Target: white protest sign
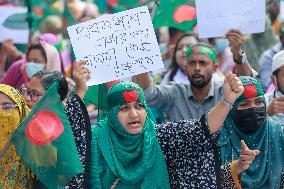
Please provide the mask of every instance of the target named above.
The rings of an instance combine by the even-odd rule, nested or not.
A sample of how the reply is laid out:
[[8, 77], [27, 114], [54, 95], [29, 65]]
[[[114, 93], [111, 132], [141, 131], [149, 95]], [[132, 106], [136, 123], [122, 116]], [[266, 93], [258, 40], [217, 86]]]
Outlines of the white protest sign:
[[145, 6], [118, 13], [104, 16], [97, 19], [71, 26], [67, 28], [75, 55], [77, 60], [87, 60], [86, 66], [91, 70], [91, 79], [87, 81], [87, 85], [94, 85], [103, 83], [117, 79], [121, 79], [142, 73], [162, 68], [163, 64], [160, 52], [155, 34], [149, 12], [147, 6]]
[[280, 19], [283, 20], [284, 18], [284, 1], [282, 0], [280, 2]]
[[14, 43], [25, 44], [28, 42], [29, 31], [28, 28], [28, 23], [24, 21], [26, 18], [27, 8], [14, 7], [0, 6], [0, 29], [1, 33], [0, 38], [0, 42], [2, 42], [6, 40], [7, 39], [12, 39]]
[[202, 38], [216, 37], [220, 37], [224, 36], [226, 32], [230, 29], [238, 29], [244, 34], [264, 32], [265, 26], [265, 0], [196, 0], [197, 20], [199, 37]]

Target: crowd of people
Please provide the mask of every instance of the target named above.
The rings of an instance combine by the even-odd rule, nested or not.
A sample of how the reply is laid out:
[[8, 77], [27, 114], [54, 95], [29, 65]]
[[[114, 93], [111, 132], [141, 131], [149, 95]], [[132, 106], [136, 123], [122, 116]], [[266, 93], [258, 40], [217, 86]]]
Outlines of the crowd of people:
[[[284, 189], [284, 23], [277, 19], [279, 4], [272, 0], [267, 3], [267, 20], [265, 32], [260, 34], [243, 35], [238, 29], [231, 28], [223, 37], [204, 39], [200, 39], [195, 31], [184, 31], [171, 27], [160, 28], [156, 31], [164, 65], [163, 69], [133, 76], [129, 82], [121, 79], [104, 84], [106, 94], [97, 93], [93, 96], [104, 95], [105, 102], [93, 103], [84, 98], [90, 88], [85, 82], [93, 76], [83, 60], [75, 60], [69, 40], [64, 33], [66, 26], [61, 18], [55, 15], [47, 16], [33, 33], [31, 40], [24, 50], [8, 38], [0, 44], [0, 189], [43, 189], [47, 188], [19, 154], [16, 147], [9, 142], [16, 130], [55, 82], [58, 82], [58, 93], [71, 127], [79, 158], [83, 168], [83, 172], [74, 176], [63, 188], [69, 189], [130, 188], [154, 189], [179, 188], [206, 188]], [[77, 22], [82, 22], [100, 17], [97, 4], [75, 0], [67, 2], [68, 8]], [[103, 118], [97, 116], [102, 103], [106, 103]], [[258, 47], [264, 38], [269, 41], [270, 47]], [[11, 2], [0, 1], [2, 6], [11, 6]], [[259, 53], [257, 61], [254, 53]]]

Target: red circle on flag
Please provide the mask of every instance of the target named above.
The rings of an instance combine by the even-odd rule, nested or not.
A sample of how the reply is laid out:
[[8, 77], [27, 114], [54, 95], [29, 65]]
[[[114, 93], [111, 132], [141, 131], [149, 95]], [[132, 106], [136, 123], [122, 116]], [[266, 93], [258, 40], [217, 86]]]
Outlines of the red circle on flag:
[[175, 11], [174, 12], [173, 18], [176, 23], [181, 23], [185, 21], [190, 21], [194, 19], [196, 15], [196, 11], [195, 7], [188, 5], [182, 5], [178, 7], [177, 7]]
[[125, 90], [123, 93], [123, 97], [124, 99], [127, 103], [136, 102], [138, 97], [138, 93], [137, 91], [133, 89], [134, 90]]
[[257, 89], [256, 86], [253, 85], [253, 84], [249, 84], [245, 86], [244, 89], [244, 96], [248, 99], [250, 99], [256, 97], [257, 93]]
[[195, 46], [194, 48], [193, 46], [192, 52], [194, 53], [198, 53], [200, 48], [198, 47], [200, 46]]
[[61, 120], [55, 113], [48, 110], [44, 110], [35, 114], [31, 120], [26, 128], [26, 135], [28, 140], [33, 144], [37, 146], [40, 146], [45, 145], [51, 142], [57, 138], [63, 133], [64, 129], [64, 128], [63, 124]]
[[36, 6], [33, 8], [33, 12], [36, 13], [37, 16], [41, 18], [43, 17], [43, 11], [41, 7], [40, 6]]
[[118, 4], [117, 1], [118, 0], [107, 0], [107, 3], [111, 6], [116, 6]]

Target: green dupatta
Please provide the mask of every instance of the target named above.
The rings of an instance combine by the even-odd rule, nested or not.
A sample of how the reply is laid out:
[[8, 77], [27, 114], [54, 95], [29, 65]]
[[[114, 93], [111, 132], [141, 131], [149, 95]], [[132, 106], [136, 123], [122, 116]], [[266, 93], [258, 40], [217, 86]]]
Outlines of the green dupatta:
[[[93, 136], [92, 143], [91, 184], [91, 188], [110, 188], [118, 177], [119, 181], [115, 188], [125, 188], [129, 189], [134, 188], [153, 188], [159, 188], [163, 189], [170, 188], [166, 164], [163, 154], [156, 137], [154, 118], [146, 104], [144, 95], [142, 89], [137, 85], [131, 82], [120, 82], [113, 86], [108, 93], [108, 102], [109, 108], [107, 117], [92, 128]], [[138, 93], [138, 101], [144, 104], [147, 114], [146, 122], [142, 131], [135, 135], [129, 134], [120, 123], [117, 116], [121, 104], [126, 103], [122, 95], [125, 90], [131, 91], [135, 89]]]
[[[262, 127], [255, 133], [249, 135], [243, 133], [237, 128], [233, 119], [233, 115], [239, 102], [246, 99], [244, 94], [235, 102], [233, 110], [232, 109], [230, 113], [226, 119], [223, 127], [221, 131], [219, 140], [218, 142], [221, 148], [221, 153], [222, 163], [230, 162], [233, 160], [237, 160], [239, 157], [241, 149], [240, 141], [244, 140], [250, 150], [259, 150], [260, 153], [255, 159], [247, 170], [243, 172], [241, 176], [242, 186], [243, 189], [279, 189], [280, 185], [281, 177], [281, 172], [284, 167], [284, 125], [280, 125], [273, 122], [269, 119], [267, 119]], [[256, 86], [257, 92], [256, 96], [262, 96], [263, 92], [259, 83], [255, 80], [251, 78], [242, 78], [241, 80], [245, 87], [245, 90], [247, 85], [252, 85]]]

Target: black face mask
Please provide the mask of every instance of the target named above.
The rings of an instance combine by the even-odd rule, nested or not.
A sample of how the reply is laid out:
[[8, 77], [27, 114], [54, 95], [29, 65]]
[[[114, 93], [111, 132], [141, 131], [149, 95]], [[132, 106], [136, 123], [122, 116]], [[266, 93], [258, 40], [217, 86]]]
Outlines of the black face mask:
[[260, 107], [247, 109], [243, 110], [236, 110], [236, 111], [233, 116], [233, 118], [237, 128], [242, 132], [246, 134], [250, 134], [254, 133], [262, 127], [265, 121], [266, 117], [266, 107], [264, 106], [265, 107]]

